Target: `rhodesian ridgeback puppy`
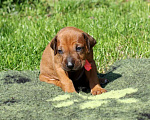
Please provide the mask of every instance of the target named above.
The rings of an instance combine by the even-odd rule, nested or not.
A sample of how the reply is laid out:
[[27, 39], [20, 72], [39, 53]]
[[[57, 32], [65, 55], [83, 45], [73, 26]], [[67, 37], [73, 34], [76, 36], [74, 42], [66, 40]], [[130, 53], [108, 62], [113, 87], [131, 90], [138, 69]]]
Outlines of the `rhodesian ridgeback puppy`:
[[91, 90], [91, 95], [95, 95], [101, 94], [107, 91], [100, 86], [100, 82], [104, 81], [100, 81], [97, 75], [97, 70], [95, 62], [93, 58], [93, 47], [96, 43], [96, 40], [88, 34], [81, 30], [74, 27], [66, 27], [62, 29], [57, 33], [57, 34], [47, 46], [43, 53], [40, 66], [40, 74], [39, 79], [42, 81], [53, 84], [60, 87], [63, 91], [71, 93], [76, 92], [75, 85], [77, 80], [78, 85], [82, 84], [83, 85], [88, 85]]

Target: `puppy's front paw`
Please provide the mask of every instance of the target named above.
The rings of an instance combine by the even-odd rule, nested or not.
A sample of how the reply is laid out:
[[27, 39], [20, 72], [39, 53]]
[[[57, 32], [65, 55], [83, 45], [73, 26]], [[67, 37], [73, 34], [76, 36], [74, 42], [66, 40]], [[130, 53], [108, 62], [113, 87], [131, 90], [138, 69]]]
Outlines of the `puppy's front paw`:
[[66, 89], [65, 92], [70, 93], [77, 93], [75, 89]]
[[96, 87], [98, 86], [94, 87], [95, 88], [91, 89], [91, 93], [92, 95], [96, 95], [101, 94], [107, 92], [106, 90], [100, 87]]
[[73, 93], [73, 92], [77, 93], [74, 87], [69, 87], [71, 86], [67, 87], [69, 86], [66, 87], [65, 85], [63, 88], [62, 86], [62, 89], [64, 92]]

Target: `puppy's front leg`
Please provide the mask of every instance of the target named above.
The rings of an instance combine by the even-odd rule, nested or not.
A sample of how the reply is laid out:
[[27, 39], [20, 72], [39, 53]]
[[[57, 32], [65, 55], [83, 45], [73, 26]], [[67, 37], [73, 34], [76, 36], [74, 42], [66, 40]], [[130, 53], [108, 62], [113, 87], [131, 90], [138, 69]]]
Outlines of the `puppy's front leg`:
[[97, 74], [97, 70], [96, 65], [94, 60], [92, 60], [88, 62], [92, 63], [91, 64], [92, 69], [89, 71], [85, 70], [85, 73], [89, 81], [89, 83], [91, 90], [92, 95], [96, 95], [101, 94], [107, 91], [101, 87], [100, 84]]
[[63, 86], [61, 86], [63, 91], [66, 92], [71, 93], [76, 92], [76, 91], [73, 84], [72, 79], [71, 81], [65, 72], [62, 68], [57, 68], [56, 72], [57, 70], [57, 74], [62, 85]]

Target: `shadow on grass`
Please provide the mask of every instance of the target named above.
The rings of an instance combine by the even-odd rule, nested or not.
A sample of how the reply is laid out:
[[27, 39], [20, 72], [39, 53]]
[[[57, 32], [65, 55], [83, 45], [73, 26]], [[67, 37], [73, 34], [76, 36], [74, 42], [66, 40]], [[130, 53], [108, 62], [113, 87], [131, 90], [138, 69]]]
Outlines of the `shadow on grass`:
[[109, 81], [103, 84], [100, 85], [104, 88], [105, 88], [105, 86], [111, 82], [112, 82], [117, 79], [121, 77], [122, 75], [121, 74], [113, 73], [113, 71], [111, 71], [105, 74], [102, 74], [98, 73], [99, 78], [104, 78], [108, 80]]
[[18, 84], [23, 83], [30, 82], [31, 80], [30, 79], [20, 75], [8, 75], [10, 74], [6, 75], [4, 79], [1, 80], [4, 80], [4, 84], [7, 84], [20, 83]]
[[114, 67], [116, 66], [112, 66], [110, 71], [105, 74], [98, 73], [98, 77], [100, 78], [104, 78], [108, 80], [108, 82], [106, 82], [106, 83], [101, 85], [103, 88], [108, 84], [111, 82], [112, 82], [117, 79], [121, 77], [122, 75], [121, 74], [113, 73], [113, 71], [114, 71], [119, 67], [121, 66]]

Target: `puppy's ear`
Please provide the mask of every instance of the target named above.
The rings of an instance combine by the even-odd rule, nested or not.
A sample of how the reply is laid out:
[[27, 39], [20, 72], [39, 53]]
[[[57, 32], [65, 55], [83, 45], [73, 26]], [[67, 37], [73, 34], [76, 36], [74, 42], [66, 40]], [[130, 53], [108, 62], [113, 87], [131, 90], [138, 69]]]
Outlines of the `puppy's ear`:
[[57, 53], [57, 36], [55, 36], [52, 40], [50, 46], [54, 51], [54, 55], [58, 54]]
[[86, 33], [82, 33], [84, 37], [84, 38], [86, 41], [88, 52], [89, 53], [92, 48], [92, 46], [93, 48], [96, 43], [96, 41], [93, 37]]

